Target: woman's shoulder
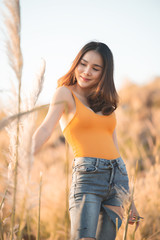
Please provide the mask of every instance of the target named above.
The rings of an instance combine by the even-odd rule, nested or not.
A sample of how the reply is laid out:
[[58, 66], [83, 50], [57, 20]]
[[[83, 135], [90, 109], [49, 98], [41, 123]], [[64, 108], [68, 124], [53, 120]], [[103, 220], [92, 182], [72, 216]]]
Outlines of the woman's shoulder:
[[62, 98], [65, 97], [66, 98], [67, 97], [71, 98], [69, 97], [72, 97], [72, 87], [68, 86], [61, 86], [56, 89], [57, 94], [61, 96]]
[[71, 104], [73, 100], [71, 88], [69, 86], [65, 87], [67, 86], [61, 86], [57, 88], [56, 89], [54, 93], [52, 98], [52, 102], [59, 101], [65, 101], [70, 104], [70, 102]]

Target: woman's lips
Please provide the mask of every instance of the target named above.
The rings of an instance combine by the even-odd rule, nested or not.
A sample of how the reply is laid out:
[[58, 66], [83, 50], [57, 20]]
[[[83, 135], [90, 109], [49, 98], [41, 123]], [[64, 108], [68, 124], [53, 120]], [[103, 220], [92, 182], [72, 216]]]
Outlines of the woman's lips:
[[81, 78], [85, 81], [89, 81], [90, 79], [85, 78], [81, 76]]

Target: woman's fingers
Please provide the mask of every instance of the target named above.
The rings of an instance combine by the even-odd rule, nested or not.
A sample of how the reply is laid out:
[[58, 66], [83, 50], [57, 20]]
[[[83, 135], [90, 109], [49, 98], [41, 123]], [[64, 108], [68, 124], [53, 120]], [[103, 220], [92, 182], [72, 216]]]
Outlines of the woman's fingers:
[[135, 232], [138, 228], [140, 223], [140, 219], [141, 220], [144, 218], [139, 216], [140, 215], [137, 216], [133, 215], [135, 216], [130, 216], [129, 220], [129, 224], [134, 225], [132, 224], [136, 224]]
[[138, 229], [140, 222], [136, 222], [136, 226], [135, 231]]

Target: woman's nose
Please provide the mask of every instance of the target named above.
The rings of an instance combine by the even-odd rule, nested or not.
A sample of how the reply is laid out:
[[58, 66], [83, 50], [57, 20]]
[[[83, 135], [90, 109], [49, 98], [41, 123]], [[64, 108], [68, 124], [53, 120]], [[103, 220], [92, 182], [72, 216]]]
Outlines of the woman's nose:
[[90, 67], [86, 67], [84, 71], [84, 74], [89, 75], [91, 74], [91, 70]]

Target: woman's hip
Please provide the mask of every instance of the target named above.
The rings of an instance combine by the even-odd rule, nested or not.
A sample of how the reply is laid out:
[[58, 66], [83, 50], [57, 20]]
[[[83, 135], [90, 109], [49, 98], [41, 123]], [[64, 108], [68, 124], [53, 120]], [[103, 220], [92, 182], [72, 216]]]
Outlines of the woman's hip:
[[[122, 189], [127, 192], [129, 191], [128, 180], [128, 176], [127, 172], [126, 167], [121, 157], [120, 157], [116, 159], [110, 160], [96, 158], [84, 157], [78, 157], [80, 158], [75, 158], [73, 161], [72, 182], [70, 192], [70, 197], [75, 197], [79, 194], [84, 193], [90, 193], [95, 194], [105, 199], [108, 195], [109, 197], [109, 192], [113, 192], [113, 188], [116, 189]], [[116, 190], [115, 195], [117, 192]]]

